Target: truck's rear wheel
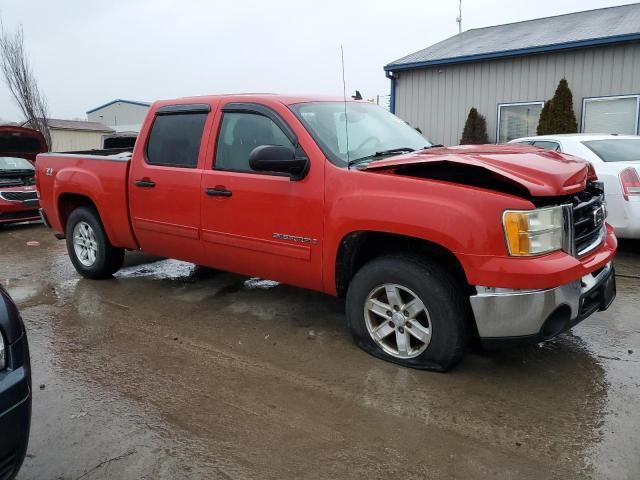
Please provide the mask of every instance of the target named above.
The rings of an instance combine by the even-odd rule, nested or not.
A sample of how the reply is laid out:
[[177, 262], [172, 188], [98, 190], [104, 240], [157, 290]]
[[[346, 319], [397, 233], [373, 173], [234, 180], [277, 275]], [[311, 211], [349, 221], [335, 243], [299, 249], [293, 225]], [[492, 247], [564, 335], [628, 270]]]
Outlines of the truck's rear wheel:
[[93, 279], [101, 279], [109, 277], [121, 268], [124, 258], [124, 249], [113, 247], [108, 240], [97, 211], [91, 207], [79, 207], [70, 214], [66, 227], [66, 243], [69, 256], [76, 270], [85, 277]]
[[346, 304], [347, 318], [356, 343], [370, 354], [408, 367], [445, 371], [454, 366], [462, 357], [466, 343], [465, 319], [466, 311], [463, 289], [446, 270], [422, 257], [398, 255], [377, 258], [358, 270], [349, 287]]

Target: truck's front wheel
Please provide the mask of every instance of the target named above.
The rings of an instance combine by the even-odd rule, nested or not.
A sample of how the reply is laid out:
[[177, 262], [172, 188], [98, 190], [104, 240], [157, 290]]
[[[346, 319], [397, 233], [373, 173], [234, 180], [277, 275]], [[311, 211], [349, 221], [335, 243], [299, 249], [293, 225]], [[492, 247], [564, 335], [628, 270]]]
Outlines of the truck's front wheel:
[[446, 371], [457, 363], [462, 356], [466, 342], [465, 321], [466, 311], [462, 289], [448, 271], [422, 257], [408, 256], [387, 256], [373, 260], [358, 271], [349, 287], [346, 304], [347, 318], [356, 343], [367, 352], [384, 359], [410, 367]]
[[88, 278], [95, 279], [107, 278], [121, 268], [124, 258], [124, 249], [113, 247], [108, 240], [97, 211], [91, 207], [79, 207], [70, 214], [66, 227], [66, 243], [69, 256], [76, 270], [82, 275]]

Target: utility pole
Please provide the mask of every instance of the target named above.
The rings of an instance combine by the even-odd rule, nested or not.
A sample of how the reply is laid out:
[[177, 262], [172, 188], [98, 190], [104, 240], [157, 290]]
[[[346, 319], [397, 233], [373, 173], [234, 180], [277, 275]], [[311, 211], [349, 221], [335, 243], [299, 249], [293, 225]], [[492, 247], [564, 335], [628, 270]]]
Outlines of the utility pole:
[[456, 19], [457, 24], [458, 22], [459, 32], [460, 34], [462, 30], [462, 0], [459, 0], [459, 14], [457, 18]]

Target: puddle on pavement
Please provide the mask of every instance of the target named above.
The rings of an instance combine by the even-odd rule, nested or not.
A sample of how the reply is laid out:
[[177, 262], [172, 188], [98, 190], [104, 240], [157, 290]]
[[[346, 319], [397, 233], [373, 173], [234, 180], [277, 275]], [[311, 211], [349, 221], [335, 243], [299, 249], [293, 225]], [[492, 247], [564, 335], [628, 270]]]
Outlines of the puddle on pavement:
[[[304, 478], [296, 459], [333, 478], [376, 477], [382, 471], [410, 478], [412, 465], [428, 465], [443, 476], [535, 478], [561, 477], [640, 478], [637, 407], [640, 379], [639, 281], [619, 280], [619, 298], [609, 311], [598, 313], [566, 335], [543, 346], [468, 355], [458, 368], [446, 375], [404, 369], [370, 357], [351, 344], [340, 300], [256, 278], [241, 277], [173, 260], [138, 260], [118, 273], [115, 280], [98, 282], [80, 278], [70, 266], [62, 243], [46, 242], [45, 235], [31, 230], [14, 238], [0, 236], [0, 276], [11, 279], [9, 289], [20, 305], [33, 343], [34, 385], [47, 384], [46, 390], [35, 390], [33, 439], [23, 478], [76, 478], [93, 465], [136, 448], [137, 454], [113, 462], [105, 476], [120, 478], [209, 478], [213, 477], [250, 478]], [[201, 476], [185, 470], [184, 452], [191, 452], [210, 466]], [[621, 253], [621, 270], [637, 273], [640, 262], [628, 252]], [[26, 248], [24, 238], [41, 240], [41, 247]], [[168, 459], [177, 455], [177, 465]]]
[[145, 264], [126, 267], [123, 268], [114, 275], [117, 278], [133, 278], [142, 277], [161, 280], [167, 279], [172, 280], [189, 280], [194, 274], [196, 267], [194, 264], [177, 260], [167, 259]]

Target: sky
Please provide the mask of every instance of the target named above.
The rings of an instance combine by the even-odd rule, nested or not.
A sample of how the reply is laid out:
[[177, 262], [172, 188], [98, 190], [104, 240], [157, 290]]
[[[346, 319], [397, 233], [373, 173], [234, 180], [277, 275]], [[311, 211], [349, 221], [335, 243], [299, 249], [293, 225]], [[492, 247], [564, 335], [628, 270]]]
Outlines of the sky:
[[[382, 71], [385, 64], [457, 34], [458, 0], [111, 0], [107, 2], [90, 0], [0, 0], [0, 15], [7, 31], [23, 25], [26, 51], [40, 88], [47, 98], [51, 118], [86, 118], [86, 111], [117, 98], [142, 101], [206, 94], [244, 92], [304, 93], [342, 95], [340, 45], [344, 45], [347, 93], [351, 94], [358, 88], [366, 99], [389, 93], [389, 82]], [[498, 0], [463, 0], [463, 30], [628, 3], [624, 1], [590, 0], [537, 0], [533, 2]], [[2, 78], [0, 82], [0, 119], [15, 121], [22, 118]]]

